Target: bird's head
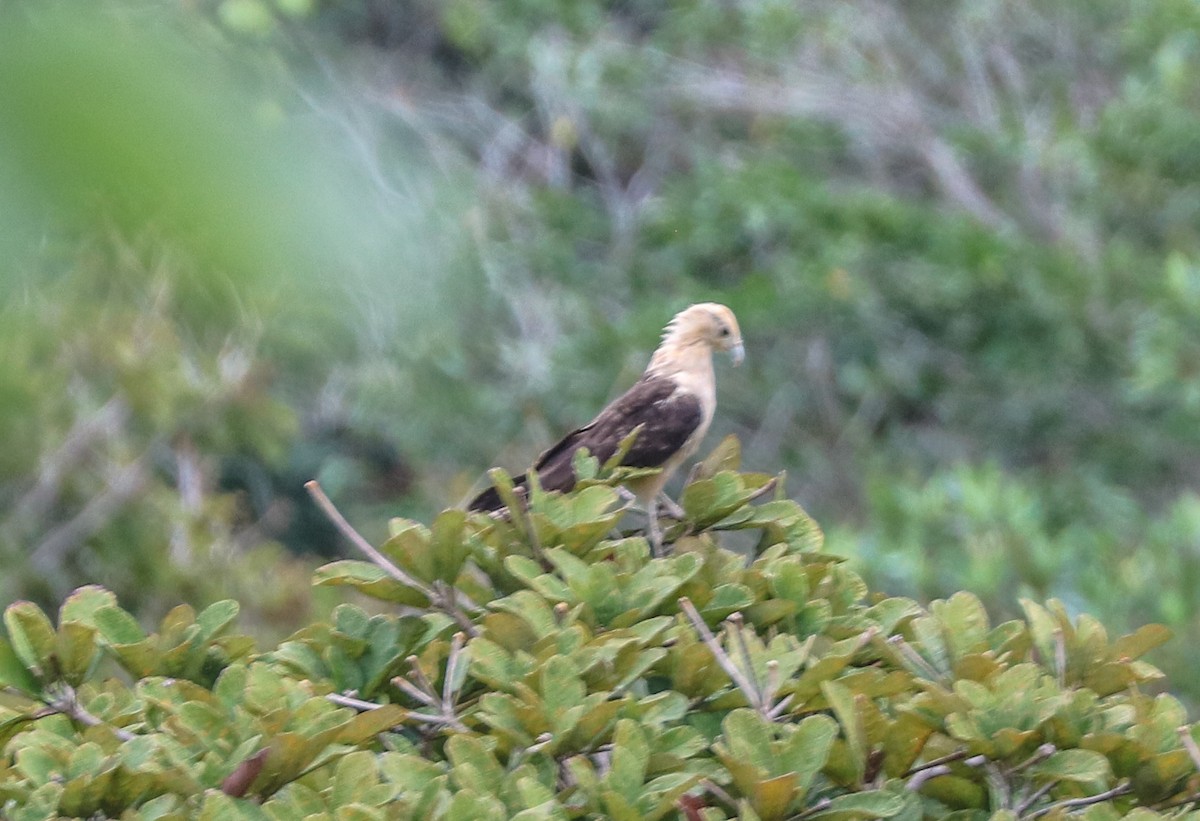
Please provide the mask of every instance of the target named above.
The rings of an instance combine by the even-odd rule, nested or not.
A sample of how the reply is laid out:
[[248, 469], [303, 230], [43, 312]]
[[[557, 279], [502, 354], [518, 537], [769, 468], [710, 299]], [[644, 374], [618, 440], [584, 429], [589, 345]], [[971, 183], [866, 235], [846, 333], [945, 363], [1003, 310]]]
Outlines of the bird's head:
[[719, 350], [728, 352], [734, 365], [740, 364], [744, 358], [744, 349], [741, 333], [736, 317], [728, 307], [717, 303], [701, 303], [692, 305], [679, 313], [671, 320], [664, 332], [664, 343], [682, 346], [699, 344], [708, 346], [710, 350]]

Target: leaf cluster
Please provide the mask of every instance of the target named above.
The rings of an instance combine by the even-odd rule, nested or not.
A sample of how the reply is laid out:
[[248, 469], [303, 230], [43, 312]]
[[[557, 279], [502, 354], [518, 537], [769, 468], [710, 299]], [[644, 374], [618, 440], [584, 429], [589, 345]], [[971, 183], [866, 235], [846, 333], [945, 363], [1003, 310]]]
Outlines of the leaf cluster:
[[[1180, 815], [1200, 801], [1200, 750], [1179, 701], [1145, 690], [1162, 675], [1141, 656], [1167, 639], [1167, 630], [1152, 625], [1115, 641], [1088, 615], [1072, 619], [1060, 603], [1023, 602], [1025, 618], [995, 624], [975, 596], [963, 592], [929, 606], [872, 592], [839, 558], [823, 552], [820, 529], [779, 490], [782, 478], [737, 472], [737, 442], [728, 439], [699, 467], [684, 493], [684, 518], [666, 527], [669, 555], [655, 559], [640, 531], [621, 531], [620, 472], [595, 464], [584, 486], [566, 495], [537, 490], [506, 518], [446, 510], [430, 526], [399, 519], [378, 551], [382, 562], [338, 561], [319, 570], [316, 585], [352, 587], [384, 607], [374, 614], [350, 602], [264, 652], [234, 631], [237, 603], [219, 602], [198, 613], [180, 606], [149, 634], [103, 588], [82, 588], [63, 603], [56, 622], [29, 602], [5, 610], [0, 665], [0, 807], [6, 818], [239, 819], [781, 819], [1060, 818], [1079, 811], [1094, 819]], [[731, 529], [758, 536], [749, 556], [721, 546]]]

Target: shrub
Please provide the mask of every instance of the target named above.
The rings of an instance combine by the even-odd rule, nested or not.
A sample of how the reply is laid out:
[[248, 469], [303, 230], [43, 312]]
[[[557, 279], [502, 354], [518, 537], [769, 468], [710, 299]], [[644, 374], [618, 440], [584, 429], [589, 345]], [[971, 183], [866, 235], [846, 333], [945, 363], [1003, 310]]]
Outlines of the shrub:
[[[239, 604], [224, 600], [199, 612], [178, 606], [148, 635], [104, 588], [81, 587], [62, 604], [56, 625], [34, 604], [16, 602], [3, 614], [8, 639], [0, 644], [0, 805], [5, 818], [418, 819], [789, 819], [1060, 817], [1081, 810], [1093, 819], [1185, 811], [1200, 800], [1200, 751], [1178, 700], [1144, 690], [1162, 676], [1140, 657], [1166, 639], [1166, 629], [1150, 625], [1115, 641], [1088, 615], [1071, 620], [1060, 603], [1023, 602], [1025, 618], [994, 625], [976, 597], [963, 592], [929, 605], [872, 592], [838, 557], [823, 552], [819, 527], [782, 492], [783, 477], [737, 472], [738, 444], [730, 438], [699, 466], [681, 495], [685, 518], [666, 527], [669, 555], [655, 559], [640, 531], [620, 532], [619, 473], [580, 458], [581, 486], [566, 496], [532, 489], [525, 501], [498, 472], [496, 478], [515, 512], [509, 520], [446, 510], [429, 526], [397, 519], [383, 545], [359, 544], [375, 561], [337, 561], [318, 570], [316, 585], [346, 585], [390, 607], [376, 614], [349, 602], [264, 653], [234, 630]], [[749, 556], [721, 545], [746, 534]]]

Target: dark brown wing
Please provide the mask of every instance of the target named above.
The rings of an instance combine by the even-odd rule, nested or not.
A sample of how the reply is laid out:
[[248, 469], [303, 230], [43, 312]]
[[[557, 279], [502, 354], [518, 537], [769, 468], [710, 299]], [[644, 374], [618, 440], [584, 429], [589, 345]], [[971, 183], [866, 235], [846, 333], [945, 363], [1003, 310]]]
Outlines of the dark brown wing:
[[[702, 421], [702, 411], [699, 400], [693, 394], [677, 392], [674, 381], [659, 377], [643, 377], [624, 394], [607, 406], [593, 421], [569, 434], [541, 455], [535, 464], [540, 483], [546, 489], [565, 491], [573, 488], [575, 480], [572, 464], [575, 452], [583, 446], [603, 463], [615, 453], [621, 441], [640, 425], [642, 429], [622, 462], [627, 467], [658, 467], [680, 449]], [[473, 510], [496, 510], [503, 506], [493, 487], [474, 498], [468, 507]], [[523, 475], [513, 481], [520, 486], [526, 479]]]

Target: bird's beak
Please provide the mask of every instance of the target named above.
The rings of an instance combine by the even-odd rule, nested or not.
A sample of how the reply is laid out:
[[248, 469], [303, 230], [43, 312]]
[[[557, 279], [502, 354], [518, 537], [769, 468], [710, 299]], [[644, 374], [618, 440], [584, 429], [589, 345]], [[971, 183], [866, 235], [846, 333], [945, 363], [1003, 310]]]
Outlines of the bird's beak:
[[736, 342], [729, 350], [729, 354], [733, 365], [738, 366], [743, 362], [745, 354], [743, 344], [740, 342]]

